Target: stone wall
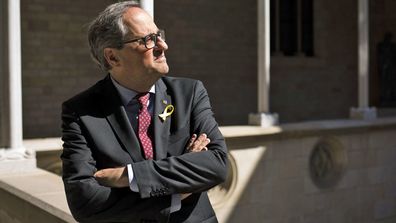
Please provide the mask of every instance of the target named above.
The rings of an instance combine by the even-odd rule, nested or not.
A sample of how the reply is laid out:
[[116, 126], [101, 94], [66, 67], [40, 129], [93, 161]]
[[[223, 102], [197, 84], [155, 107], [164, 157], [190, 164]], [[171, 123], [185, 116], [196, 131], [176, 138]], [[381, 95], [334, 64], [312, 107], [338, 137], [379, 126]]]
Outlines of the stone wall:
[[86, 36], [87, 24], [102, 10], [109, 4], [115, 2], [110, 0], [90, 1], [76, 1], [72, 4], [68, 1], [34, 0], [21, 0], [22, 46], [22, 60], [23, 112], [24, 134], [26, 138], [60, 136], [60, 122], [61, 102], [91, 85], [104, 76], [98, 68], [91, 61], [87, 45]]
[[[168, 43], [170, 47], [168, 58], [171, 68], [171, 76], [185, 76], [203, 80], [210, 94], [214, 109], [221, 124], [238, 124], [247, 123], [247, 114], [256, 110], [256, 12], [255, 1], [250, 2], [228, 1], [200, 1], [182, 3], [175, 1], [166, 2], [156, 1], [155, 10], [157, 25], [166, 29]], [[65, 1], [35, 0], [29, 1], [21, 0], [22, 32], [23, 111], [24, 134], [25, 138], [60, 136], [60, 118], [61, 102], [91, 85], [104, 76], [102, 72], [91, 62], [86, 41], [86, 31], [87, 23], [109, 4], [115, 2], [110, 0], [69, 2]], [[240, 93], [234, 94], [236, 87]]]
[[256, 0], [239, 1], [235, 0], [223, 0], [183, 1], [171, 0], [169, 1], [155, 1], [155, 20], [158, 26], [166, 30], [166, 36], [169, 49], [167, 53], [170, 66], [170, 74], [176, 76], [184, 76], [202, 80], [208, 91], [217, 120], [221, 125], [240, 124], [247, 124], [249, 112], [256, 112], [257, 96], [257, 5]]
[[[170, 75], [190, 77], [202, 80], [208, 90], [216, 117], [220, 125], [238, 125], [247, 123], [248, 113], [256, 111], [257, 101], [257, 10], [256, 1], [251, 0], [243, 1], [230, 0], [210, 1], [183, 1], [155, 1], [155, 19], [158, 26], [166, 30], [169, 49], [167, 55], [170, 66]], [[110, 0], [69, 2], [65, 1], [35, 0], [29, 1], [21, 0], [22, 26], [23, 115], [25, 138], [60, 136], [60, 106], [62, 101], [93, 84], [105, 75], [90, 61], [86, 40], [86, 24], [109, 4], [115, 2]], [[347, 117], [350, 107], [357, 105], [357, 0], [338, 1], [334, 2], [314, 1], [314, 57], [287, 57], [273, 56], [271, 62], [271, 82], [270, 101], [271, 111], [279, 113], [281, 122], [295, 122], [307, 120], [332, 119]], [[387, 28], [391, 28], [393, 19], [391, 0], [375, 2], [372, 22], [372, 35], [376, 36], [370, 46], [375, 45], [384, 28], [380, 25], [386, 21]]]
[[270, 94], [271, 106], [272, 111], [280, 114], [280, 120], [283, 122], [293, 122], [305, 120], [312, 120], [346, 118], [349, 116], [349, 108], [357, 105], [357, 1], [353, 0], [348, 0], [344, 1], [314, 1], [314, 57], [309, 57], [299, 56], [291, 57], [273, 56], [271, 64], [271, 90]]
[[62, 223], [67, 222], [63, 220], [58, 218], [51, 213], [39, 208], [33, 204], [24, 199], [22, 199], [0, 188], [0, 197], [2, 201], [0, 205], [0, 222], [5, 223], [16, 223], [39, 222], [43, 222]]
[[[215, 210], [222, 222], [244, 222], [247, 218], [251, 222], [268, 222], [275, 223], [282, 222], [305, 223], [344, 223], [355, 222], [364, 223], [385, 222], [390, 223], [396, 221], [396, 166], [394, 161], [396, 157], [396, 126], [372, 125], [365, 123], [346, 122], [329, 122], [309, 123], [285, 126], [280, 129], [273, 128], [272, 133], [266, 133], [262, 130], [256, 130], [249, 128], [237, 127], [223, 131], [226, 136], [233, 132], [232, 136], [226, 138], [230, 153], [234, 158], [236, 165], [235, 173], [237, 182], [227, 197], [221, 201]], [[319, 141], [324, 139], [333, 141], [345, 151], [346, 162], [338, 180], [327, 186], [319, 185], [313, 181], [310, 173], [312, 152]], [[326, 167], [324, 164], [326, 159], [322, 159], [315, 167], [320, 169]], [[283, 133], [272, 134], [279, 131]], [[239, 136], [234, 132], [240, 132]]]
[[[360, 121], [343, 120], [314, 122], [282, 125], [278, 127], [262, 128], [248, 126], [222, 127], [221, 131], [225, 136], [230, 156], [230, 169], [228, 177], [225, 183], [210, 190], [209, 195], [220, 222], [225, 223], [250, 222], [291, 223], [394, 223], [396, 219], [396, 154], [396, 118], [387, 118], [368, 122]], [[60, 169], [59, 153], [61, 144], [59, 138], [45, 140], [39, 139], [25, 141], [25, 147], [37, 150], [38, 166], [59, 173]], [[312, 155], [315, 148], [320, 148], [325, 153], [319, 153], [320, 157]], [[321, 142], [330, 142], [330, 146], [323, 146]], [[332, 149], [337, 149], [334, 154]]]
[[55, 223], [67, 222], [72, 223], [76, 222], [71, 215], [67, 205], [65, 194], [61, 177], [40, 169], [31, 168], [31, 169], [11, 174], [0, 174], [0, 223], [29, 223], [33, 222], [48, 223], [46, 222]]

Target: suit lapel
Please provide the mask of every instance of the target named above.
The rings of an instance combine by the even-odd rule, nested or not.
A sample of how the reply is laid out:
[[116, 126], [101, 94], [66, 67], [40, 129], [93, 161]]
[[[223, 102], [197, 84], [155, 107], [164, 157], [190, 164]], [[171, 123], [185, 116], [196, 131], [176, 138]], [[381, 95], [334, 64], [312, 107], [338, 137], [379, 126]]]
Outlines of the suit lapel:
[[166, 86], [162, 80], [163, 79], [159, 79], [156, 83], [155, 103], [153, 119], [154, 127], [154, 138], [155, 160], [159, 160], [167, 157], [167, 151], [168, 139], [170, 131], [170, 124], [172, 120], [172, 116], [168, 116], [164, 122], [158, 115], [164, 112], [166, 106], [172, 104], [171, 97], [167, 94], [167, 90]]
[[100, 93], [102, 93], [102, 108], [107, 119], [116, 134], [123, 145], [123, 147], [130, 155], [135, 162], [143, 161], [144, 159], [141, 153], [141, 149], [137, 138], [131, 126], [125, 110], [123, 106], [119, 95], [115, 87], [111, 82], [110, 75], [104, 81], [104, 90]]

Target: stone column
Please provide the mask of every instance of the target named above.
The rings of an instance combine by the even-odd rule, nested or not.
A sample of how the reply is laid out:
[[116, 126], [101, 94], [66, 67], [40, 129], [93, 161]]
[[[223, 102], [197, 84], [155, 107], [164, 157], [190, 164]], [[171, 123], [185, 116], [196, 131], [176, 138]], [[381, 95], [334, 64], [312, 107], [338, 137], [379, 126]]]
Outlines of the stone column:
[[350, 113], [350, 117], [353, 119], [359, 119], [368, 120], [375, 119], [377, 116], [376, 108], [372, 107], [371, 109], [369, 106], [369, 86], [368, 82], [369, 78], [369, 0], [358, 0], [358, 108], [351, 108]]
[[255, 125], [259, 125], [263, 127], [271, 126], [277, 124], [278, 120], [278, 114], [269, 114], [269, 100], [270, 78], [270, 9], [269, 0], [258, 0], [258, 66], [258, 113], [249, 114], [249, 124]]
[[141, 8], [142, 8], [146, 11], [154, 18], [154, 0], [140, 0], [140, 2]]
[[21, 37], [20, 14], [20, 0], [0, 0], [0, 8], [1, 12], [0, 17], [0, 35], [1, 53], [0, 55], [2, 63], [0, 68], [1, 70], [0, 82], [2, 83], [2, 89], [0, 101], [1, 115], [1, 138], [0, 147], [0, 173], [20, 172], [30, 170], [36, 166], [36, 162], [34, 152], [28, 151], [23, 146], [22, 114], [21, 79]]

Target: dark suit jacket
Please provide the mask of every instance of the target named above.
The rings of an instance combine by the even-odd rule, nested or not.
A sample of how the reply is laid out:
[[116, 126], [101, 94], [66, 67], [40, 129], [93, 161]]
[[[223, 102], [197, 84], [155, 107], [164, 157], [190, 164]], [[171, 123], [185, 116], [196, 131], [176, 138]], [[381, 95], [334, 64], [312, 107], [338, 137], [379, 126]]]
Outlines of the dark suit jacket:
[[[75, 220], [88, 222], [217, 222], [213, 209], [209, 201], [206, 191], [225, 180], [227, 169], [227, 154], [224, 139], [213, 116], [207, 93], [201, 82], [196, 80], [164, 77], [156, 82], [155, 108], [153, 118], [155, 160], [145, 160], [137, 138], [130, 124], [118, 93], [109, 76], [92, 87], [63, 103], [62, 114], [62, 128], [63, 152], [61, 156], [63, 163], [63, 179], [68, 203]], [[125, 166], [131, 163], [137, 182], [139, 193], [133, 192], [128, 188], [110, 188], [99, 185], [93, 176], [98, 169]], [[187, 142], [193, 133], [206, 133], [211, 140], [207, 151], [195, 153], [187, 153], [185, 149]], [[171, 195], [179, 193], [194, 193], [182, 202], [181, 210], [170, 214]], [[174, 113], [164, 121], [160, 120], [158, 116], [165, 108], [164, 100], [175, 107]]]

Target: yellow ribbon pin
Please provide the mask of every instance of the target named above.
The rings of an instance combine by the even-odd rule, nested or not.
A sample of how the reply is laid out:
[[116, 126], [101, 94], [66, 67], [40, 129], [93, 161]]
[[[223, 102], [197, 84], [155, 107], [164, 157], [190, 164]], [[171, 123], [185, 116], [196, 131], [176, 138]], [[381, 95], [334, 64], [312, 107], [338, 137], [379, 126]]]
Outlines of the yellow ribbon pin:
[[174, 111], [174, 107], [173, 105], [170, 105], [166, 106], [162, 114], [159, 114], [159, 117], [164, 121], [165, 121], [167, 117], [171, 115]]

